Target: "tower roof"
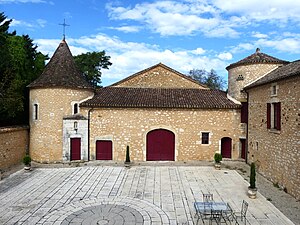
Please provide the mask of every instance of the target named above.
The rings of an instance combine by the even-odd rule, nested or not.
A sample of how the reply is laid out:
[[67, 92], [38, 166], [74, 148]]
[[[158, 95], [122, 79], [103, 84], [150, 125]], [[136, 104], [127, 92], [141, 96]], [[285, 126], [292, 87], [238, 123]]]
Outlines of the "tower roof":
[[48, 64], [46, 66], [42, 74], [34, 81], [27, 86], [31, 88], [42, 87], [57, 87], [78, 88], [93, 88], [84, 78], [79, 70], [76, 66], [73, 57], [69, 48], [65, 40], [63, 39], [56, 50]]
[[289, 62], [271, 56], [261, 52], [259, 48], [257, 48], [255, 53], [235, 63], [233, 63], [226, 67], [227, 71], [228, 70], [235, 67], [243, 65], [256, 64], [260, 63], [267, 64], [286, 64]]

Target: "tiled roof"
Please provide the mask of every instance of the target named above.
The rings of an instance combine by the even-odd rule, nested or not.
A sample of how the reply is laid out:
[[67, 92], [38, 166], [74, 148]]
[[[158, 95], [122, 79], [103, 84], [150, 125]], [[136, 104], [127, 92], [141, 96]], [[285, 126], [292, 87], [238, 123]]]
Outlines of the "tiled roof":
[[238, 66], [245, 65], [260, 63], [269, 64], [286, 64], [289, 62], [287, 61], [281, 60], [277, 58], [271, 56], [261, 52], [259, 48], [257, 48], [255, 53], [235, 63], [233, 63], [226, 67], [227, 70]]
[[211, 109], [238, 108], [241, 107], [227, 98], [227, 94], [225, 92], [217, 90], [201, 89], [190, 89], [158, 88], [135, 88], [113, 87], [106, 87], [98, 90], [93, 98], [80, 104], [80, 106], [87, 107], [120, 108], [118, 107], [127, 108], [192, 108]]
[[258, 80], [252, 83], [245, 87], [245, 89], [247, 89], [261, 85], [273, 82], [295, 76], [300, 76], [300, 60], [296, 60], [298, 61], [295, 61], [277, 68]]
[[124, 82], [134, 78], [142, 74], [146, 73], [151, 70], [157, 67], [161, 67], [172, 72], [177, 75], [194, 83], [198, 85], [203, 87], [204, 88], [209, 88], [206, 85], [202, 84], [196, 80], [195, 80], [192, 78], [173, 69], [170, 67], [169, 67], [162, 63], [159, 63], [155, 65], [143, 70], [136, 73], [121, 80], [109, 86], [116, 86]]
[[51, 59], [40, 76], [27, 87], [33, 88], [40, 87], [60, 87], [81, 88], [92, 88], [90, 84], [84, 79], [81, 73], [76, 66], [73, 57], [67, 44], [65, 40], [62, 40]]

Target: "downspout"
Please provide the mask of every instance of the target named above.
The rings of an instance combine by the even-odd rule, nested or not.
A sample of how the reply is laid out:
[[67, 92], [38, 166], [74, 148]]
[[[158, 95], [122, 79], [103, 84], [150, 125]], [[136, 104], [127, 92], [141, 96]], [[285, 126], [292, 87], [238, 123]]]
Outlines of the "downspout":
[[247, 90], [245, 90], [245, 91], [247, 95], [247, 106], [248, 110], [247, 111], [247, 121], [246, 136], [246, 144], [245, 149], [246, 147], [245, 152], [245, 161], [247, 165], [248, 163], [248, 138], [249, 122], [249, 94]]
[[88, 111], [88, 161], [90, 161], [90, 114], [93, 109], [94, 108], [90, 108]]

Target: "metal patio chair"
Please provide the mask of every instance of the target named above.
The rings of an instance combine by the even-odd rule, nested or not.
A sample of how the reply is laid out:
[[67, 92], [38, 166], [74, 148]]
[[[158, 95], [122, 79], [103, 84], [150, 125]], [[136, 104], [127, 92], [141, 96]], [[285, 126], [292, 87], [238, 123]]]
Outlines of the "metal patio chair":
[[213, 194], [210, 193], [206, 194], [208, 193], [203, 193], [203, 202], [212, 202], [213, 200]]
[[239, 224], [238, 221], [239, 218], [241, 222], [244, 222], [244, 225], [246, 225], [247, 221], [246, 216], [248, 208], [248, 204], [244, 199], [242, 203], [241, 211], [235, 212], [232, 213], [233, 219], [235, 220], [236, 224]]

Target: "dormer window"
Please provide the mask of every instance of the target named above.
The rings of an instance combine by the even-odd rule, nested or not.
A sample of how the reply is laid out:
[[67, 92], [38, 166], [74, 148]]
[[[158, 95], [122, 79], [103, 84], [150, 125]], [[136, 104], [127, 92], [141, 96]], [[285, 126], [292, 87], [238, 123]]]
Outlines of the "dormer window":
[[238, 76], [236, 80], [237, 81], [244, 80], [244, 78], [242, 74], [238, 75]]
[[78, 103], [75, 103], [73, 106], [73, 114], [77, 114], [78, 112]]

